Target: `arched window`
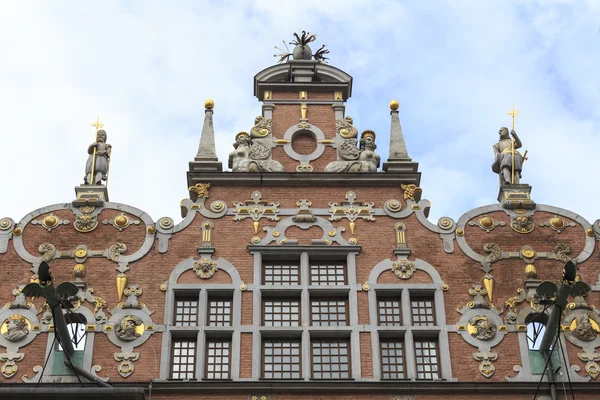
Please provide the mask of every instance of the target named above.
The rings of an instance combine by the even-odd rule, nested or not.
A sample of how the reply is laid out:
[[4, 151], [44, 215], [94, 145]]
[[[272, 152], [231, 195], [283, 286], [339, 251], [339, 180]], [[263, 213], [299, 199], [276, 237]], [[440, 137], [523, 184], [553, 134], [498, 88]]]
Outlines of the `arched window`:
[[538, 351], [545, 333], [548, 316], [545, 314], [533, 313], [528, 315], [525, 320], [527, 328], [527, 339], [528, 349]]
[[[529, 352], [529, 359], [531, 367], [531, 373], [535, 375], [544, 373], [546, 364], [546, 360], [539, 350], [541, 343], [546, 331], [546, 326], [548, 322], [548, 315], [539, 313], [531, 313], [524, 319], [527, 327], [527, 344]], [[553, 343], [551, 343], [550, 348], [551, 352], [550, 355], [552, 367], [554, 370], [558, 370], [562, 366], [558, 352], [552, 350]]]
[[[77, 313], [67, 313], [65, 316], [65, 320], [71, 341], [73, 343], [73, 347], [75, 351], [82, 351], [85, 349], [86, 337], [86, 321], [85, 317], [81, 314]], [[57, 350], [63, 351], [62, 347], [59, 342], [57, 345]]]
[[[64, 316], [71, 341], [73, 344], [74, 352], [70, 358], [70, 363], [73, 365], [81, 368], [83, 364], [86, 341], [87, 337], [86, 332], [86, 323], [87, 321], [84, 315], [77, 313], [67, 312]], [[55, 348], [55, 353], [53, 357], [52, 368], [52, 375], [72, 375], [72, 371], [67, 366], [65, 362], [69, 362], [60, 343], [56, 339]]]

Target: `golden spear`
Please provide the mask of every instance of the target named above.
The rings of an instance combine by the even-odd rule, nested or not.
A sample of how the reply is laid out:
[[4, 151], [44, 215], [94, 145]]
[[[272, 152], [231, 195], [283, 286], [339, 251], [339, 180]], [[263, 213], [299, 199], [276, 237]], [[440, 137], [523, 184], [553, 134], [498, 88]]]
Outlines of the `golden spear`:
[[[515, 144], [514, 137], [511, 137], [512, 150], [511, 153], [512, 158], [511, 179], [511, 184], [514, 184], [514, 162], [515, 148]], [[514, 131], [514, 124], [515, 116], [518, 116], [518, 114], [520, 110], [515, 110], [514, 108], [514, 104], [513, 102], [512, 109], [506, 114], [512, 116], [512, 126], [511, 131]]]
[[[94, 148], [92, 163], [90, 180], [93, 182], [87, 182], [90, 184], [95, 184], [95, 178], [94, 174], [96, 155], [96, 145]], [[96, 122], [91, 124], [91, 125], [95, 127], [95, 143], [97, 146], [97, 137], [99, 128], [103, 127], [104, 126], [99, 120], [99, 116], [97, 116], [97, 118]]]

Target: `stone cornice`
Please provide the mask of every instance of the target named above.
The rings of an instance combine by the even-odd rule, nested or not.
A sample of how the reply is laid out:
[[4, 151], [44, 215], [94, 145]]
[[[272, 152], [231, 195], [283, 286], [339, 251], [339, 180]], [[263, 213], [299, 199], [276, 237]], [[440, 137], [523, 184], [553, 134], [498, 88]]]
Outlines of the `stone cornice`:
[[350, 188], [359, 187], [397, 187], [402, 183], [420, 185], [421, 172], [399, 173], [336, 173], [318, 172], [306, 173], [284, 172], [279, 173], [225, 172], [216, 173], [206, 172], [188, 172], [188, 186], [192, 186], [198, 183], [209, 183], [221, 186], [253, 186], [257, 185], [265, 186], [341, 186]]

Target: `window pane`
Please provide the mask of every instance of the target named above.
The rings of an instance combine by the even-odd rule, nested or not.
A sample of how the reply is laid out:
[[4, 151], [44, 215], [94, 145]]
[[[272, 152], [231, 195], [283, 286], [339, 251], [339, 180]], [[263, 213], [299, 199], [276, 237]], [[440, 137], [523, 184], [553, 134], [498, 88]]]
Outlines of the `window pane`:
[[217, 356], [211, 357], [212, 356], [207, 357], [207, 366], [206, 379], [230, 379], [229, 370], [230, 362], [229, 351], [231, 342], [227, 341], [207, 341], [207, 348], [208, 354], [214, 354]]
[[175, 310], [175, 317], [174, 326], [194, 326], [198, 325], [197, 321], [198, 309], [198, 301], [189, 299], [176, 299]]
[[346, 281], [345, 265], [341, 264], [316, 264], [310, 266], [310, 285], [344, 285]]
[[436, 326], [435, 320], [434, 305], [433, 299], [427, 298], [413, 298], [411, 300], [412, 320], [412, 324], [416, 326]]
[[263, 377], [273, 379], [295, 379], [300, 378], [300, 355], [290, 356], [290, 354], [299, 354], [300, 348], [300, 341], [263, 341]]
[[274, 300], [268, 299], [263, 301], [263, 320], [265, 326], [300, 326], [299, 301], [297, 300]]
[[213, 298], [209, 298], [208, 311], [208, 319], [207, 326], [231, 326], [231, 299]]
[[195, 348], [196, 342], [192, 340], [174, 340], [173, 345], [173, 352], [171, 366], [171, 379], [194, 379], [195, 360], [195, 356], [193, 356]]
[[263, 279], [265, 285], [295, 285], [299, 284], [299, 265], [263, 265]]
[[329, 299], [317, 299], [311, 301], [311, 322], [313, 326], [346, 326], [347, 324], [346, 316], [347, 304], [346, 300], [337, 299], [333, 300]]
[[381, 326], [398, 326], [402, 325], [400, 300], [397, 298], [392, 298], [385, 297], [378, 300], [379, 324]]
[[341, 356], [347, 354], [348, 350], [348, 341], [312, 341], [312, 364], [313, 370], [312, 377], [316, 379], [343, 379], [350, 378], [350, 368], [347, 356]]
[[403, 346], [401, 341], [380, 341], [381, 353], [382, 377], [384, 379], [404, 379], [403, 358]]
[[433, 340], [415, 340], [414, 344], [415, 346], [415, 351], [417, 371], [417, 379], [423, 379], [430, 380], [439, 378], [439, 362], [437, 354], [437, 341]]

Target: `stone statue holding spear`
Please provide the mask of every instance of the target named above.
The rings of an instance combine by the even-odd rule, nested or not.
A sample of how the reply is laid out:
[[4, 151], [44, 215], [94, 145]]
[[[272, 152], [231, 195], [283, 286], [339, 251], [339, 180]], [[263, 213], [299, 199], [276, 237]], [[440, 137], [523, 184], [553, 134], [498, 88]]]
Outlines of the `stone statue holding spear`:
[[521, 148], [522, 144], [514, 129], [514, 117], [518, 115], [519, 110], [515, 110], [513, 105], [512, 110], [507, 114], [512, 116], [512, 128], [509, 135], [508, 128], [504, 127], [500, 128], [499, 132], [500, 138], [499, 142], [493, 145], [495, 158], [492, 167], [493, 172], [499, 174], [500, 180], [500, 186], [519, 184], [521, 176], [523, 162], [526, 160], [527, 151], [522, 155], [517, 149]]
[[107, 181], [112, 146], [106, 142], [107, 138], [106, 131], [100, 128], [104, 125], [97, 120], [93, 125], [96, 129], [96, 141], [89, 146], [88, 151], [89, 156], [86, 164], [84, 181], [84, 185], [101, 185], [103, 181]]

